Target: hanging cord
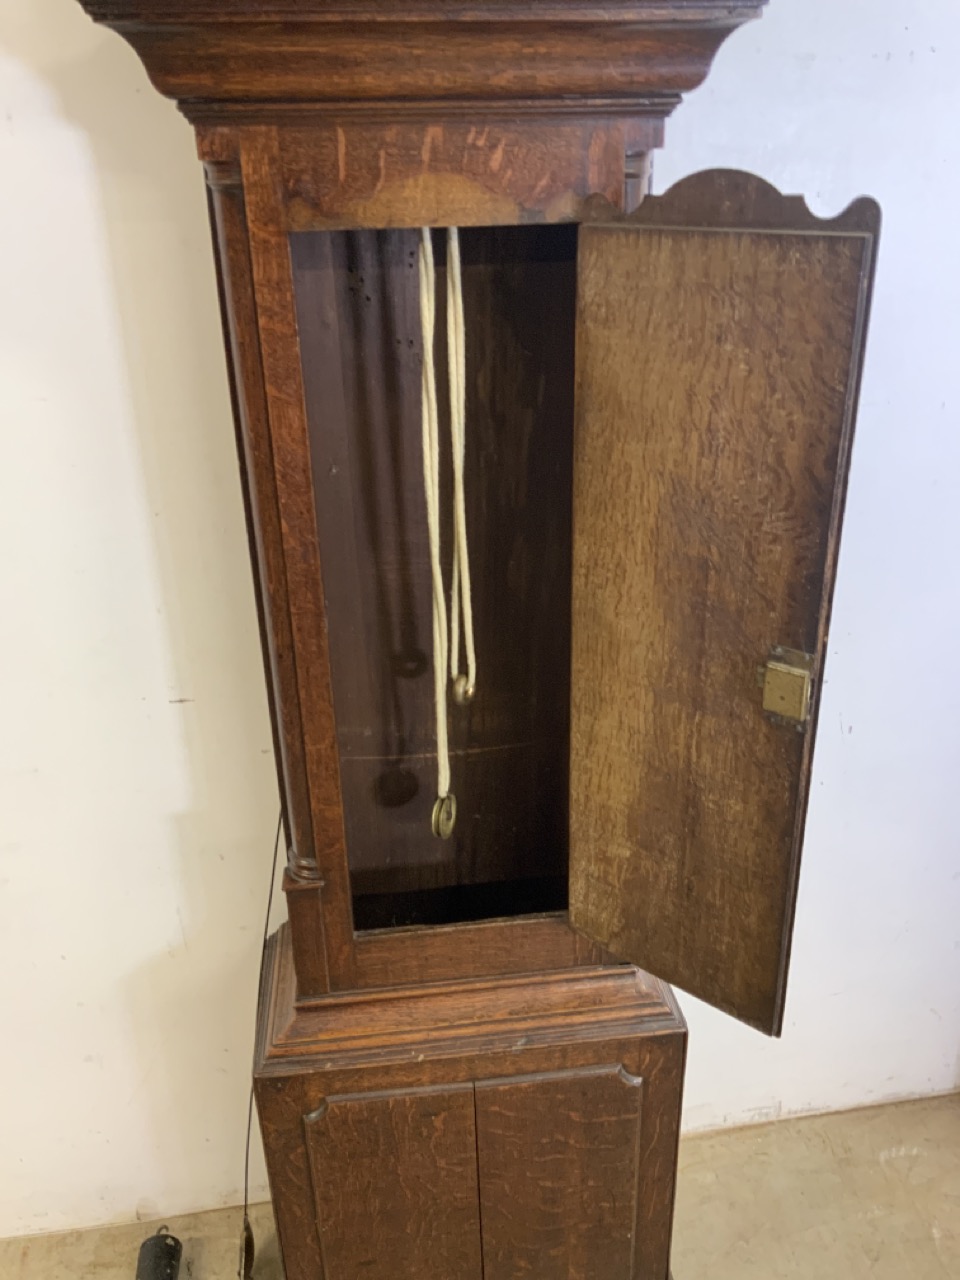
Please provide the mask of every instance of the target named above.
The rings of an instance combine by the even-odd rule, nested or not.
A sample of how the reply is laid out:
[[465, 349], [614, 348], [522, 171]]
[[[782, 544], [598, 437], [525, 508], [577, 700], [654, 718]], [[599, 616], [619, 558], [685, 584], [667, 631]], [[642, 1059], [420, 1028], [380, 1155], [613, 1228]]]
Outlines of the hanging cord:
[[[454, 696], [460, 704], [468, 702], [474, 697], [476, 683], [476, 659], [473, 624], [472, 598], [464, 487], [466, 404], [465, 328], [459, 236], [457, 227], [449, 227], [447, 242], [447, 308], [448, 372], [454, 496], [454, 542], [452, 562], [450, 611], [450, 675], [454, 685]], [[461, 612], [467, 668], [466, 675], [459, 672], [460, 628]]]
[[448, 646], [448, 636], [440, 550], [440, 533], [439, 424], [434, 347], [435, 334], [436, 276], [430, 228], [422, 228], [419, 257], [420, 309], [423, 353], [422, 376], [422, 428], [423, 466], [432, 584], [432, 616], [435, 713], [437, 740], [437, 800], [434, 807], [432, 824], [435, 836], [445, 837], [452, 833], [455, 816], [455, 799], [450, 793], [450, 773], [447, 716], [446, 673]]
[[[248, 1109], [244, 1167], [243, 1219], [238, 1273], [239, 1280], [251, 1280], [255, 1253], [255, 1242], [249, 1218], [249, 1174], [254, 1105], [254, 1092], [251, 1084], [248, 1102]], [[262, 985], [273, 900], [282, 828], [282, 810], [278, 820], [275, 839], [261, 950], [258, 984], [258, 994]]]
[[[466, 398], [465, 331], [459, 239], [457, 228], [448, 228], [447, 281], [447, 346], [454, 503], [454, 539], [452, 565], [449, 632], [447, 624], [440, 542], [440, 462], [439, 417], [435, 364], [436, 278], [431, 229], [422, 228], [419, 258], [420, 305], [423, 354], [422, 393], [423, 464], [432, 585], [432, 618], [438, 782], [432, 821], [434, 834], [445, 839], [452, 834], [456, 818], [456, 801], [450, 790], [450, 773], [446, 675], [448, 664], [456, 701], [466, 704], [475, 695], [476, 661], [464, 490]], [[459, 672], [460, 629], [461, 617], [467, 664], [466, 675]]]

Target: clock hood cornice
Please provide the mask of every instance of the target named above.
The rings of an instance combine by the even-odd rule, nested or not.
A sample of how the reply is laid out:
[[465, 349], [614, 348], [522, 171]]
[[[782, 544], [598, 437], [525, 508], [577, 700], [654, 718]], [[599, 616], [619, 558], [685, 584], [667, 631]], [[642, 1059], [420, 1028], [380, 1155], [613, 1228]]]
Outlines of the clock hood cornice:
[[684, 93], [702, 82], [721, 43], [732, 31], [761, 12], [767, 0], [722, 3], [717, 0], [547, 0], [521, 5], [514, 0], [484, 0], [472, 3], [443, 0], [299, 0], [81, 0], [88, 14], [122, 34], [139, 54], [154, 84], [196, 122], [280, 118], [289, 111], [391, 107], [399, 117], [440, 107], [445, 111], [568, 111], [596, 107], [665, 117]]

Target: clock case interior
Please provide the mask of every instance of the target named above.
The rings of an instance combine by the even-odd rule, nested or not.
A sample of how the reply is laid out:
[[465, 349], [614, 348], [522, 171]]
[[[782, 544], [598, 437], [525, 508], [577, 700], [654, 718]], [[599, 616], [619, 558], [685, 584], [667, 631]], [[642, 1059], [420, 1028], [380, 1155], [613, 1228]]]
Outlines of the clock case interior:
[[[466, 349], [465, 495], [479, 679], [469, 704], [449, 699], [448, 727], [457, 823], [449, 840], [433, 836], [430, 816], [438, 792], [431, 622], [432, 598], [421, 433], [423, 348], [416, 229], [293, 232], [291, 254], [329, 644], [331, 677], [354, 926], [358, 930], [455, 923], [567, 909], [573, 440], [578, 226], [568, 224], [463, 228], [459, 234]], [[440, 410], [441, 554], [447, 598], [451, 577], [452, 505], [446, 337], [446, 238], [441, 228], [433, 233], [437, 279], [436, 364]]]

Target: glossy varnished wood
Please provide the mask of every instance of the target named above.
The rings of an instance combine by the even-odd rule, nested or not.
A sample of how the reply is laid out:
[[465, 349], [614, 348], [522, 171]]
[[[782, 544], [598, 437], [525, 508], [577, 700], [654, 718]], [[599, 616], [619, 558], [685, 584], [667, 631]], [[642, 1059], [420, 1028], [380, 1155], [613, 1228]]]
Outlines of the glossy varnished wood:
[[775, 645], [813, 654], [816, 688], [820, 688], [878, 219], [876, 207], [864, 201], [839, 220], [820, 222], [763, 184], [740, 175], [702, 175], [676, 194], [645, 202], [635, 219], [581, 228], [580, 253], [575, 503], [571, 918], [576, 926], [614, 951], [770, 1033], [780, 1026], [816, 715], [803, 727], [773, 719], [762, 711], [760, 674]]

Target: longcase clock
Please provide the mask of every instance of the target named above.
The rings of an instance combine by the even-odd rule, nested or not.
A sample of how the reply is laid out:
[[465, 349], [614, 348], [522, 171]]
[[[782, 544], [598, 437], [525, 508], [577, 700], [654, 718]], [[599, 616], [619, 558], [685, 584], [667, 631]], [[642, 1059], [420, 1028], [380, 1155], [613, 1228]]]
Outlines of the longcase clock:
[[772, 1035], [781, 1029], [795, 894], [879, 216], [866, 199], [829, 221], [748, 174], [704, 172], [652, 198], [649, 159], [681, 94], [701, 82], [722, 39], [763, 7], [763, 0], [474, 0], [83, 0], [86, 9], [132, 42], [152, 79], [192, 120], [206, 172], [286, 834], [288, 922], [271, 941], [259, 1004], [256, 1093], [287, 1280], [667, 1280], [686, 1031], [668, 981]]

